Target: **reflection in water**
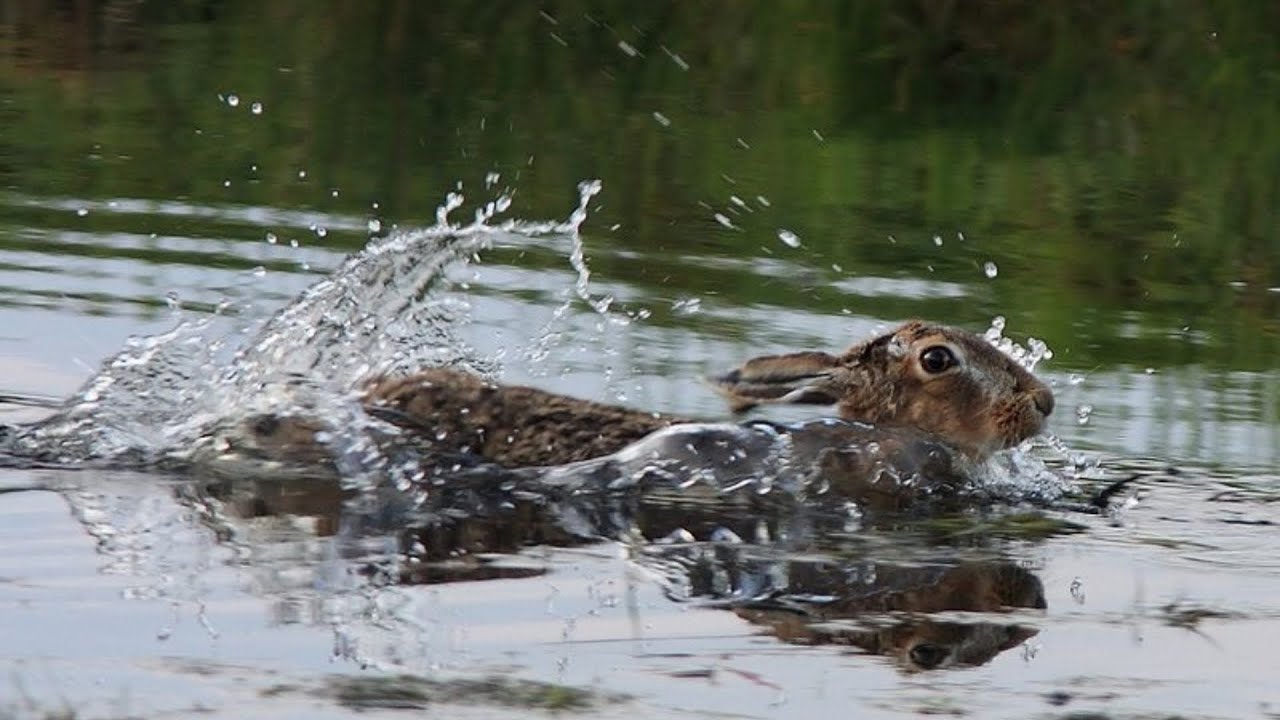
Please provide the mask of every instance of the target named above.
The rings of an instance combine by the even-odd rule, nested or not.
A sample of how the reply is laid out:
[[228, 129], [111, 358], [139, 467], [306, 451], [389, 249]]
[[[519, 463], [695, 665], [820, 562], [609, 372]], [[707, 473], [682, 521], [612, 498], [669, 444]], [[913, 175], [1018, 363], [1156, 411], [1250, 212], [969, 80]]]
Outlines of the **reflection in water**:
[[[889, 655], [909, 670], [978, 665], [1036, 634], [1025, 624], [993, 621], [989, 615], [1019, 608], [1041, 610], [1046, 607], [1042, 584], [1032, 572], [1009, 561], [973, 561], [928, 550], [919, 562], [886, 561], [880, 553], [900, 556], [922, 551], [905, 537], [889, 538], [881, 553], [833, 539], [828, 530], [841, 522], [847, 531], [850, 519], [794, 505], [767, 513], [722, 502], [674, 501], [668, 493], [651, 499], [642, 494], [594, 510], [609, 517], [615, 537], [629, 543], [634, 561], [662, 575], [671, 598], [730, 610], [790, 643], [850, 645], [872, 654]], [[277, 555], [269, 546], [282, 538], [245, 533], [244, 529], [268, 519], [285, 520], [297, 536], [331, 536], [360, 575], [373, 584], [413, 585], [529, 577], [547, 572], [546, 566], [510, 557], [522, 547], [535, 544], [578, 545], [601, 540], [581, 533], [582, 505], [569, 518], [555, 502], [517, 492], [483, 510], [443, 512], [432, 518], [370, 510], [332, 482], [310, 481], [220, 481], [178, 487], [179, 501], [195, 509], [223, 540], [244, 547], [243, 556], [254, 565]], [[932, 616], [955, 612], [987, 613], [977, 620]], [[395, 539], [401, 550], [389, 554], [379, 537]], [[280, 599], [288, 606], [298, 601], [290, 591]], [[797, 550], [827, 547], [817, 555]], [[268, 593], [297, 590], [265, 587]]]
[[1025, 624], [993, 622], [985, 619], [960, 621], [930, 618], [933, 614], [949, 612], [998, 613], [1020, 608], [1038, 610], [1047, 608], [1041, 581], [1033, 573], [1011, 562], [967, 562], [929, 567], [905, 566], [882, 562], [865, 562], [848, 565], [807, 559], [785, 561], [785, 568], [752, 569], [771, 578], [786, 577], [789, 585], [765, 598], [732, 603], [735, 612], [789, 643], [851, 645], [867, 653], [890, 656], [908, 670], [924, 670], [982, 665], [999, 653], [1017, 646], [1038, 632]]

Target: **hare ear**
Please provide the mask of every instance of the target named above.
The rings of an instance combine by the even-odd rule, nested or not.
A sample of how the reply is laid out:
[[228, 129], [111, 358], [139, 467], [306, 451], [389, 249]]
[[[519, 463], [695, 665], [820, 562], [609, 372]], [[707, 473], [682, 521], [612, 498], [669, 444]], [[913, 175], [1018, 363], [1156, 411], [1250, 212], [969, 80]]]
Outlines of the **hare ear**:
[[717, 391], [726, 397], [733, 412], [744, 412], [762, 403], [835, 404], [839, 399], [830, 380], [833, 372], [840, 362], [830, 354], [810, 351], [784, 355], [758, 357], [750, 360], [740, 367], [720, 376], [709, 379]]

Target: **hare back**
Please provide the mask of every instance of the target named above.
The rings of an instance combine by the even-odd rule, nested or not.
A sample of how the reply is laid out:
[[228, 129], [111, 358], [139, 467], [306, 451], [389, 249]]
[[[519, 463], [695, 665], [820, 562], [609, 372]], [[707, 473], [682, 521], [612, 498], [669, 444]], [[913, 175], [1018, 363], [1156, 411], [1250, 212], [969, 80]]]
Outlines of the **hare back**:
[[654, 431], [685, 419], [584, 400], [524, 386], [498, 385], [466, 372], [444, 368], [436, 368], [401, 377], [376, 379], [367, 386], [364, 402], [367, 411], [411, 433], [423, 436], [432, 446], [443, 452], [474, 454], [506, 467], [558, 465], [611, 454]]

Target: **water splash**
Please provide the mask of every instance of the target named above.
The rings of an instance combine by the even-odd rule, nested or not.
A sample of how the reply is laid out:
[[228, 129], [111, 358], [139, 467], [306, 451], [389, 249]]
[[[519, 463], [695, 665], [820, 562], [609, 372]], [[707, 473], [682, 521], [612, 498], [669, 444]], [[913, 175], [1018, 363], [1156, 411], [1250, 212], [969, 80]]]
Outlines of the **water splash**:
[[[159, 335], [131, 338], [55, 415], [38, 425], [16, 428], [2, 438], [5, 452], [66, 464], [100, 460], [129, 465], [190, 460], [195, 453], [219, 453], [227, 448], [226, 424], [257, 413], [300, 414], [324, 418], [332, 428], [330, 445], [358, 476], [373, 451], [363, 432], [374, 423], [362, 411], [355, 395], [367, 377], [442, 365], [458, 366], [489, 375], [496, 366], [460, 341], [455, 331], [470, 320], [466, 294], [456, 290], [449, 271], [476, 259], [497, 239], [568, 235], [580, 250], [578, 231], [587, 216], [587, 202], [602, 189], [597, 180], [582, 184], [578, 206], [564, 222], [532, 222], [495, 218], [511, 206], [511, 195], [505, 192], [482, 206], [468, 225], [450, 222], [450, 214], [465, 201], [459, 192], [450, 192], [436, 211], [437, 225], [371, 240], [365, 249], [347, 259], [333, 274], [309, 287], [291, 304], [268, 318], [251, 306], [226, 307], [237, 319], [231, 328], [217, 317], [189, 315], [174, 302], [175, 327]], [[581, 283], [585, 286], [586, 270], [583, 262]]]
[[1053, 358], [1053, 353], [1046, 343], [1033, 337], [1027, 339], [1025, 347], [1002, 335], [1006, 326], [1006, 319], [1002, 316], [997, 316], [992, 319], [990, 327], [984, 334], [984, 338], [991, 344], [1014, 360], [1020, 365], [1029, 371], [1033, 371], [1039, 362]]

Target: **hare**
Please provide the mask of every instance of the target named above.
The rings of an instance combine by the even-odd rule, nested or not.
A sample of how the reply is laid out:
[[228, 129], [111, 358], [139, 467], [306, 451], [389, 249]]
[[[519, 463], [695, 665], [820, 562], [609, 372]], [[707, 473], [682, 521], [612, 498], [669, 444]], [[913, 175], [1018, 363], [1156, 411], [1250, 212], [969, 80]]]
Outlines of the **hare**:
[[[914, 321], [854, 346], [839, 356], [813, 351], [755, 358], [711, 381], [738, 413], [767, 402], [835, 405], [840, 418], [933, 438], [975, 461], [1040, 432], [1055, 403], [1050, 388], [980, 337], [960, 329]], [[480, 458], [506, 467], [562, 465], [610, 455], [660, 430], [696, 420], [592, 402], [528, 387], [500, 385], [463, 371], [437, 367], [406, 376], [373, 379], [362, 391], [366, 412], [390, 423], [432, 452]], [[249, 422], [255, 445], [275, 457], [312, 460], [320, 450], [311, 439], [320, 427], [313, 419], [263, 416]], [[811, 433], [818, 442], [832, 435], [830, 430]], [[677, 433], [671, 437], [686, 444], [684, 435]]]

